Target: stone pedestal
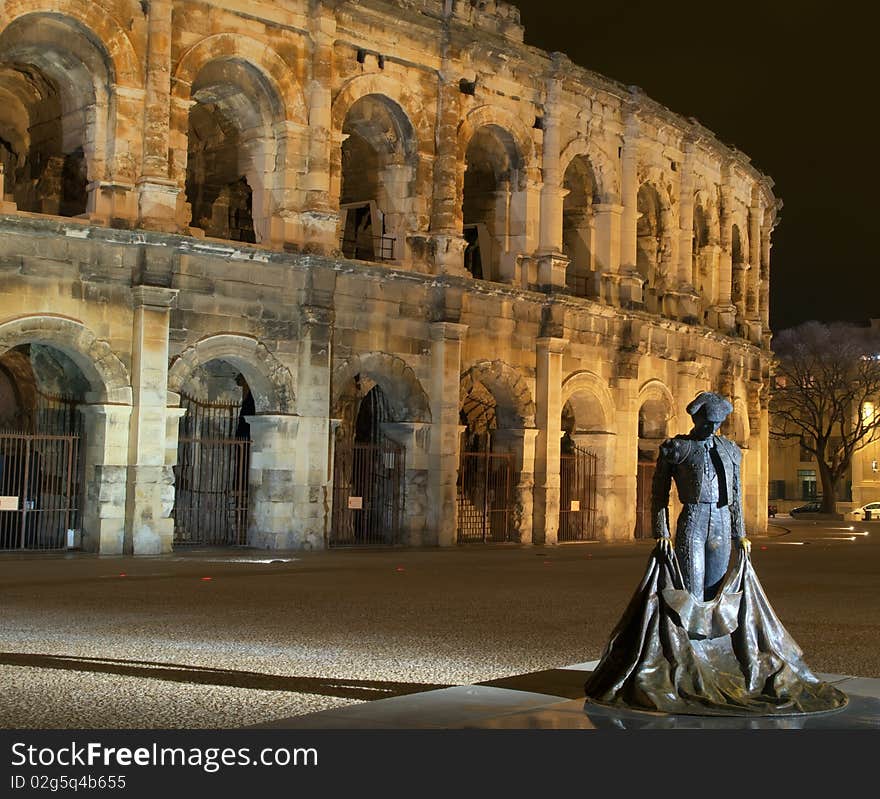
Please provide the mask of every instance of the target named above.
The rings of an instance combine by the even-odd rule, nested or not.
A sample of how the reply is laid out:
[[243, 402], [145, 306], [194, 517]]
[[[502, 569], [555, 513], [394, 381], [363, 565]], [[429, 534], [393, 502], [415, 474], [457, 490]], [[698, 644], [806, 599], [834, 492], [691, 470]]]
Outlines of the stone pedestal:
[[470, 275], [464, 267], [464, 252], [468, 244], [463, 237], [457, 234], [449, 233], [431, 233], [428, 237], [431, 249], [434, 274], [440, 274], [464, 276]]
[[546, 291], [563, 291], [566, 286], [566, 274], [569, 263], [569, 258], [561, 252], [553, 252], [537, 255], [538, 269], [537, 281], [539, 290]]
[[709, 326], [714, 328], [723, 333], [729, 333], [735, 330], [736, 312], [736, 306], [729, 304], [724, 305], [716, 305], [709, 309], [706, 321]]
[[457, 538], [457, 483], [460, 455], [459, 396], [462, 342], [467, 330], [466, 325], [449, 322], [438, 322], [431, 325], [432, 350], [431, 355], [432, 376], [430, 397], [433, 419], [430, 442], [428, 529], [434, 532], [438, 546], [453, 546]]
[[179, 208], [181, 193], [180, 189], [173, 181], [165, 181], [154, 178], [143, 178], [137, 182], [138, 212], [138, 226], [148, 230], [156, 230], [168, 232], [179, 232], [184, 226], [180, 218], [184, 212]]

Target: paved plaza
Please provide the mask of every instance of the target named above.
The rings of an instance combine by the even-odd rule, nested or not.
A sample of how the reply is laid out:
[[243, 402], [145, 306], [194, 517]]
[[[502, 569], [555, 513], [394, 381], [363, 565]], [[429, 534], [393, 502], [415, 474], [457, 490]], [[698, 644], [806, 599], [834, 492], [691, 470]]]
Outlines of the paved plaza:
[[[267, 553], [251, 550], [194, 551], [153, 558], [102, 558], [87, 555], [47, 556], [4, 554], [0, 559], [0, 727], [226, 728], [259, 725], [358, 703], [560, 669], [596, 659], [642, 573], [651, 543], [624, 544], [585, 544], [560, 546]], [[807, 664], [820, 673], [880, 678], [880, 523], [821, 523], [780, 518], [767, 537], [754, 539], [753, 562], [776, 612], [805, 651]]]

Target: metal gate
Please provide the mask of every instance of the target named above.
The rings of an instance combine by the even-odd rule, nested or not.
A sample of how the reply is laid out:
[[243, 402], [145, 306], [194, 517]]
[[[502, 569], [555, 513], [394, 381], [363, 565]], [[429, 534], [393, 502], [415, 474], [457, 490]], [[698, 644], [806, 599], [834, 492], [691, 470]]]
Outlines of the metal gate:
[[656, 464], [652, 462], [639, 462], [637, 474], [637, 503], [636, 524], [634, 534], [636, 539], [648, 539], [653, 537], [653, 523], [651, 511], [652, 497], [652, 485]]
[[79, 435], [58, 435], [3, 432], [0, 437], [0, 507], [0, 550], [52, 550], [78, 546], [75, 536], [80, 527], [81, 468]]
[[596, 480], [598, 459], [595, 454], [585, 449], [575, 446], [572, 453], [562, 454], [560, 458], [560, 510], [558, 536], [558, 541], [562, 542], [596, 540], [597, 492]]
[[461, 457], [457, 488], [458, 502], [458, 543], [511, 542], [517, 540], [516, 533], [512, 528], [514, 504], [513, 487], [513, 455], [481, 452], [464, 452]]
[[248, 513], [248, 480], [250, 464], [251, 443], [241, 426], [241, 403], [203, 403], [182, 395], [182, 406], [187, 410], [180, 421], [178, 445], [178, 462], [175, 469], [174, 545], [245, 545], [247, 541]]
[[405, 450], [402, 446], [381, 435], [375, 443], [352, 443], [347, 446], [337, 446], [334, 461], [333, 510], [329, 544], [334, 547], [357, 546], [387, 546], [399, 544], [401, 539]]

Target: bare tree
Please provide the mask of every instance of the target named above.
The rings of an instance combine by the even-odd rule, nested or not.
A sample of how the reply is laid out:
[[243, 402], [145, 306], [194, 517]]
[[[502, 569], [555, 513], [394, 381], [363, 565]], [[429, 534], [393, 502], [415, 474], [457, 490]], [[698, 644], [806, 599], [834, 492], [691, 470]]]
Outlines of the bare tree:
[[838, 486], [849, 467], [854, 453], [880, 436], [880, 407], [874, 407], [880, 397], [880, 329], [859, 327], [842, 323], [825, 324], [812, 321], [784, 331], [774, 337], [775, 375], [771, 397], [771, 435], [779, 439], [799, 440], [801, 447], [815, 456], [822, 484], [822, 512], [835, 512]]

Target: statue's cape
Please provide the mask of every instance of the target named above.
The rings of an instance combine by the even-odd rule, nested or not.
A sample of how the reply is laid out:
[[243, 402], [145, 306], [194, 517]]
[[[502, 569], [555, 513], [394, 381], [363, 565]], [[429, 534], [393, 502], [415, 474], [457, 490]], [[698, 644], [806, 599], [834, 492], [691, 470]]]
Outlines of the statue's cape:
[[848, 698], [839, 690], [817, 678], [802, 660], [802, 652], [776, 616], [765, 595], [748, 556], [740, 550], [740, 557], [727, 575], [714, 601], [700, 602], [687, 591], [674, 552], [659, 546], [651, 554], [646, 573], [613, 633], [598, 666], [585, 683], [586, 696], [594, 702], [642, 710], [701, 715], [786, 715], [828, 711], [843, 708]]

